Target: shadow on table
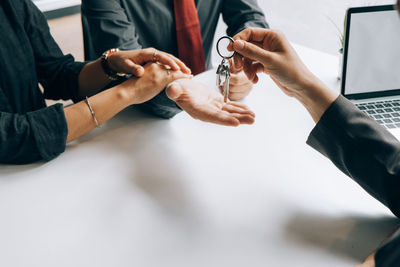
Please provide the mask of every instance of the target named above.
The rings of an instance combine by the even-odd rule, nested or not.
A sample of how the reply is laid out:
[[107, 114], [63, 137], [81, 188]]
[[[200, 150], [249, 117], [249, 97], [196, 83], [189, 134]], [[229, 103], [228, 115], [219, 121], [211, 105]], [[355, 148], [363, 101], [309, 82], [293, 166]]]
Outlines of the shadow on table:
[[5, 175], [14, 174], [22, 174], [27, 171], [40, 168], [41, 167], [47, 163], [43, 161], [40, 161], [40, 162], [32, 164], [20, 165], [10, 165], [0, 164], [0, 178], [4, 178]]
[[314, 249], [320, 249], [339, 256], [351, 258], [361, 262], [373, 251], [378, 248], [382, 241], [390, 235], [399, 225], [400, 221], [394, 217], [382, 216], [384, 217], [364, 217], [360, 216], [336, 217], [332, 217], [316, 214], [299, 213], [290, 220], [286, 227], [286, 239], [292, 242], [300, 243], [304, 246], [312, 247]]
[[[185, 206], [188, 201], [187, 190], [185, 187], [185, 180], [189, 177], [182, 165], [185, 161], [176, 151], [172, 146], [170, 139], [174, 137], [170, 132], [169, 126], [164, 124], [162, 125], [157, 124], [149, 126], [138, 135], [135, 138], [134, 146], [131, 148], [136, 152], [131, 154], [131, 159], [135, 166], [132, 171], [131, 175], [133, 183], [145, 193], [163, 209], [174, 214], [185, 212]], [[160, 130], [163, 134], [159, 134]]]
[[[89, 147], [96, 153], [95, 147], [103, 147], [98, 151], [108, 151], [110, 155], [117, 155], [118, 159], [123, 166], [125, 175], [132, 181], [132, 185], [147, 195], [150, 200], [166, 213], [174, 217], [191, 218], [193, 203], [188, 197], [187, 181], [187, 177], [191, 177], [187, 173], [188, 168], [184, 168], [185, 160], [178, 150], [174, 148], [176, 135], [172, 131], [170, 120], [161, 119], [133, 108], [127, 108], [100, 128], [80, 138], [68, 145], [65, 154], [49, 162], [42, 162], [26, 165], [3, 165], [0, 169], [0, 178], [4, 176], [25, 178], [24, 173], [35, 169], [50, 168], [54, 165], [68, 165], [66, 158], [70, 159], [77, 155], [82, 156], [79, 152]], [[108, 154], [99, 156], [103, 159], [100, 164], [107, 164]], [[99, 157], [98, 155], [87, 154], [88, 156]], [[82, 167], [77, 163], [76, 168]]]
[[[84, 143], [95, 140], [113, 132], [117, 131], [122, 128], [128, 125], [131, 127], [135, 124], [148, 123], [160, 121], [167, 121], [157, 117], [141, 111], [133, 107], [129, 107], [113, 118], [105, 124], [101, 126], [101, 128], [95, 130], [81, 137], [67, 145], [66, 151], [75, 149]], [[26, 171], [28, 171], [41, 168], [46, 166], [57, 160], [63, 160], [58, 157], [49, 162], [47, 162], [42, 160], [31, 164], [15, 165], [17, 164], [0, 164], [0, 178], [5, 175], [16, 174], [22, 174]]]
[[176, 135], [172, 131], [170, 122], [166, 119], [161, 119], [138, 110], [132, 109], [123, 112], [120, 114], [108, 124], [108, 135], [121, 128], [129, 126], [123, 133], [118, 134], [119, 139], [118, 142], [110, 144], [110, 149], [117, 149], [122, 153], [126, 154], [127, 163], [131, 166], [129, 176], [134, 186], [148, 196], [148, 198], [166, 213], [174, 217], [190, 217], [191, 209], [191, 201], [188, 196], [185, 186], [188, 175], [183, 165], [185, 161], [174, 146]]

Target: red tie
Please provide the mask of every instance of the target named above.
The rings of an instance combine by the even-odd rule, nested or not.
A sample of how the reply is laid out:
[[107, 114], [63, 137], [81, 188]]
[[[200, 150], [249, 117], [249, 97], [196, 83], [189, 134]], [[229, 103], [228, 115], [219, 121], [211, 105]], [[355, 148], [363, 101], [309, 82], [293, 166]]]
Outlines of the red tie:
[[200, 24], [194, 0], [174, 0], [174, 9], [176, 26], [177, 36], [177, 41], [179, 58], [191, 69], [193, 74], [198, 74], [206, 70], [204, 53], [201, 34], [200, 28]]

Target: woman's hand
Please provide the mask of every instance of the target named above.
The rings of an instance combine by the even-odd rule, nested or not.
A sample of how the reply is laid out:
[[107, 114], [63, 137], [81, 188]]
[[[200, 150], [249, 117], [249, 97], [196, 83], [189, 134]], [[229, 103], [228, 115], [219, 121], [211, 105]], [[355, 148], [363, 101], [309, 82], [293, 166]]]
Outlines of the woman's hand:
[[300, 59], [284, 35], [277, 31], [261, 29], [254, 29], [250, 28], [243, 31], [234, 37], [235, 42], [232, 46], [238, 53], [234, 60], [237, 67], [243, 67], [246, 74], [251, 81], [258, 81], [257, 72], [263, 72], [270, 75], [271, 77], [288, 95], [293, 96], [297, 91], [302, 90], [306, 86], [308, 82], [315, 82], [316, 78], [307, 68]]
[[143, 76], [145, 71], [143, 65], [150, 62], [157, 62], [169, 66], [172, 70], [176, 71], [180, 70], [182, 72], [186, 74], [191, 74], [191, 70], [180, 60], [172, 55], [158, 50], [153, 48], [147, 48], [147, 49], [127, 51], [121, 51], [111, 54], [108, 58], [108, 62], [110, 67], [113, 71], [123, 73], [132, 74], [137, 77]]
[[254, 29], [250, 28], [243, 31], [234, 37], [235, 42], [229, 48], [234, 50], [238, 53], [235, 58], [235, 65], [243, 68], [248, 78], [254, 82], [258, 81], [257, 72], [263, 72], [269, 75], [276, 84], [288, 95], [297, 98], [307, 109], [316, 123], [329, 106], [334, 102], [338, 94], [330, 90], [315, 76], [312, 74], [300, 59], [295, 51], [283, 34], [272, 30], [258, 29]]
[[225, 103], [222, 95], [215, 90], [195, 81], [186, 79], [181, 79], [172, 83], [167, 87], [166, 92], [169, 98], [174, 101], [193, 118], [208, 122], [229, 126], [237, 126], [241, 124], [250, 124], [254, 123], [255, 114], [251, 111], [245, 105], [233, 102]]
[[120, 90], [126, 98], [128, 98], [130, 105], [134, 104], [138, 104], [146, 102], [150, 100], [160, 93], [168, 84], [178, 79], [184, 78], [188, 79], [192, 78], [192, 75], [186, 74], [180, 71], [174, 71], [167, 68], [163, 65], [156, 63], [149, 63], [144, 66], [144, 75], [139, 78], [133, 77], [121, 84], [115, 87]]

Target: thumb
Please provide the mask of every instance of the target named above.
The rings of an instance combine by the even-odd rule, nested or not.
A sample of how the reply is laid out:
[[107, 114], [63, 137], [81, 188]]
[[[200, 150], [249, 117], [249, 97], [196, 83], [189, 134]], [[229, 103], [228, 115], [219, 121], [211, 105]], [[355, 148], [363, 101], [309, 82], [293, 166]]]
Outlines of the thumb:
[[177, 82], [173, 82], [169, 84], [166, 89], [166, 93], [169, 98], [174, 101], [177, 101], [183, 92], [183, 89], [181, 84]]
[[145, 71], [143, 67], [143, 66], [136, 64], [132, 61], [130, 59], [126, 59], [125, 62], [126, 66], [128, 70], [128, 73], [130, 73], [137, 77], [142, 77]]
[[253, 44], [252, 43], [241, 40], [236, 40], [233, 45], [235, 51], [236, 51], [243, 56], [248, 58], [252, 60], [258, 61], [262, 63], [264, 63], [270, 59], [272, 55], [272, 53]]

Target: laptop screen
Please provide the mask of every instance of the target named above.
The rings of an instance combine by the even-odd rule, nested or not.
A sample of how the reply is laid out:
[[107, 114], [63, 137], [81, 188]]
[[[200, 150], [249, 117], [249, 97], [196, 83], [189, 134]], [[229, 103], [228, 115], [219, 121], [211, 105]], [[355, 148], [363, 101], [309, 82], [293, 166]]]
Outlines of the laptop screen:
[[393, 9], [393, 6], [383, 6], [379, 7], [371, 7], [350, 9], [348, 12], [347, 22], [342, 89], [342, 93], [349, 98], [362, 98], [373, 97], [396, 94], [400, 88], [400, 19], [397, 11]]

